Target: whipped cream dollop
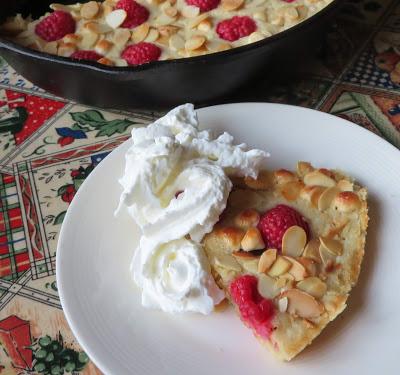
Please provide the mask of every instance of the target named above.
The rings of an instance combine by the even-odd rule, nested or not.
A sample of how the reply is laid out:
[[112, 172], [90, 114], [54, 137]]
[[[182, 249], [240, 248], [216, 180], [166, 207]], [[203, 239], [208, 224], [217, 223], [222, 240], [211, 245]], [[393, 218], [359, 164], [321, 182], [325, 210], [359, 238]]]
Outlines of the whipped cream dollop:
[[192, 104], [185, 104], [174, 109], [163, 117], [146, 127], [132, 130], [132, 145], [126, 154], [125, 172], [119, 183], [123, 186], [119, 208], [126, 207], [130, 215], [140, 227], [142, 234], [139, 246], [135, 251], [131, 268], [134, 280], [142, 290], [142, 304], [147, 307], [161, 309], [167, 312], [198, 312], [208, 315], [225, 296], [212, 279], [209, 265], [200, 242], [206, 233], [210, 232], [225, 208], [232, 184], [228, 176], [244, 176], [257, 177], [258, 171], [265, 163], [268, 154], [260, 150], [248, 150], [245, 144], [234, 145], [232, 136], [226, 132], [216, 138], [207, 130], [200, 130], [196, 113]]

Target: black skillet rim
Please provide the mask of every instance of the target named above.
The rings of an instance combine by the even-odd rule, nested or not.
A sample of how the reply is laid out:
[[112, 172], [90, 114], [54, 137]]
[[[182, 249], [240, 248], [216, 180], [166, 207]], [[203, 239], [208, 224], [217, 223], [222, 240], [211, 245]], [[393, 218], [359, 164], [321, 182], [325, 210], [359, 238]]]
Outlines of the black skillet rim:
[[321, 17], [340, 4], [340, 0], [333, 0], [330, 4], [311, 17], [288, 29], [266, 38], [257, 42], [223, 51], [199, 56], [169, 60], [157, 61], [137, 66], [119, 67], [102, 65], [96, 62], [84, 61], [78, 61], [68, 58], [37, 51], [20, 45], [5, 38], [0, 35], [0, 49], [3, 48], [19, 53], [26, 56], [41, 60], [55, 62], [74, 67], [78, 67], [110, 74], [115, 75], [152, 71], [161, 68], [165, 68], [177, 66], [184, 64], [190, 65], [193, 64], [223, 61], [226, 56], [234, 56], [253, 51], [265, 45], [272, 44], [307, 27]]

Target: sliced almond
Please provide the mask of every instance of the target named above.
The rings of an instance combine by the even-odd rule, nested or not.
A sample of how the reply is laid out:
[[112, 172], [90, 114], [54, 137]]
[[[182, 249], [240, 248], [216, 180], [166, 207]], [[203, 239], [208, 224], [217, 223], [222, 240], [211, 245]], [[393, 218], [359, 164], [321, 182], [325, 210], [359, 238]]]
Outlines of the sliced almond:
[[61, 42], [58, 47], [57, 55], [65, 57], [70, 57], [76, 50], [76, 44], [70, 43], [65, 43]]
[[353, 191], [354, 187], [354, 184], [347, 180], [343, 179], [337, 182], [337, 188], [341, 191]]
[[359, 210], [361, 206], [361, 201], [357, 194], [353, 192], [347, 191], [343, 192], [339, 192], [334, 199], [333, 204], [336, 210], [346, 213], [354, 211]]
[[177, 51], [183, 49], [185, 44], [183, 38], [176, 34], [174, 35], [172, 35], [169, 40], [169, 46], [173, 51]]
[[[308, 276], [315, 276], [317, 273], [317, 263], [313, 260], [309, 258], [303, 257], [298, 257], [297, 260], [300, 263], [305, 267]], [[319, 257], [319, 252], [318, 255]]]
[[297, 288], [307, 293], [316, 298], [322, 298], [324, 294], [325, 294], [327, 289], [327, 285], [321, 280], [317, 277], [309, 277], [297, 283]]
[[201, 10], [197, 7], [189, 5], [185, 5], [187, 6], [183, 6], [181, 12], [182, 16], [186, 18], [194, 18], [199, 15], [200, 11]]
[[102, 11], [103, 9], [102, 13], [104, 17], [105, 17], [114, 10], [114, 6], [112, 6], [108, 4], [103, 3], [102, 6]]
[[150, 28], [149, 32], [146, 37], [145, 40], [147, 42], [154, 42], [159, 38], [159, 34], [158, 30], [154, 28]]
[[272, 277], [276, 277], [288, 272], [292, 265], [292, 263], [283, 257], [279, 256], [278, 256], [276, 260], [271, 267], [268, 272], [268, 275]]
[[196, 27], [203, 21], [207, 19], [209, 15], [206, 13], [201, 13], [201, 14], [194, 18], [188, 20], [187, 23], [187, 27], [191, 29], [195, 28]]
[[275, 249], [269, 249], [264, 252], [263, 253], [260, 258], [258, 264], [258, 271], [259, 273], [263, 273], [267, 272], [275, 261], [277, 256], [277, 250]]
[[244, 269], [245, 271], [253, 274], [257, 274], [258, 272], [258, 259], [252, 259], [238, 258], [241, 260], [238, 260], [241, 265]]
[[240, 265], [234, 257], [226, 254], [220, 254], [214, 258], [215, 260], [215, 264], [220, 267], [230, 270], [236, 271], [239, 272], [241, 271], [241, 267]]
[[259, 260], [260, 256], [252, 252], [247, 252], [240, 250], [238, 251], [233, 251], [232, 254], [236, 258], [243, 260], [243, 259], [252, 260], [253, 260], [257, 259], [257, 261]]
[[278, 307], [280, 312], [283, 313], [287, 311], [288, 305], [288, 299], [287, 297], [283, 297], [278, 300]]
[[304, 177], [304, 183], [309, 186], [313, 186], [332, 187], [336, 185], [336, 184], [335, 180], [320, 170], [314, 170], [314, 171], [307, 173]]
[[175, 17], [170, 17], [169, 15], [161, 13], [154, 22], [155, 27], [156, 26], [159, 26], [170, 25], [175, 22]]
[[210, 20], [207, 19], [202, 21], [198, 24], [197, 29], [202, 32], [206, 32], [205, 33], [211, 30], [212, 26], [212, 24]]
[[175, 34], [179, 31], [179, 27], [171, 25], [166, 25], [158, 27], [158, 32], [159, 30], [160, 35], [164, 36], [169, 37], [174, 34]]
[[63, 42], [66, 43], [72, 43], [77, 44], [81, 41], [82, 37], [82, 36], [75, 34], [66, 34], [63, 38]]
[[[231, 49], [233, 47], [229, 44], [224, 42], [208, 41], [206, 45], [208, 51], [215, 52], [219, 52]], [[247, 183], [246, 185], [248, 186]]]
[[266, 171], [260, 171], [257, 178], [255, 179], [251, 177], [245, 177], [244, 181], [246, 185], [252, 189], [257, 190], [265, 190], [269, 188], [273, 185], [273, 176], [270, 172]]
[[289, 182], [297, 181], [297, 177], [292, 172], [285, 169], [279, 169], [281, 170], [276, 170], [274, 173], [274, 177], [277, 184], [285, 184]]
[[197, 35], [192, 37], [185, 42], [185, 49], [189, 51], [192, 51], [198, 49], [203, 46], [203, 45], [206, 41], [206, 39], [205, 37], [200, 35]]
[[243, 229], [247, 229], [251, 227], [255, 227], [259, 223], [260, 217], [259, 213], [256, 210], [252, 209], [246, 209], [241, 212], [235, 216], [234, 221], [235, 225]]
[[132, 32], [132, 37], [131, 37], [133, 42], [138, 43], [142, 41], [146, 38], [149, 33], [150, 29], [150, 27], [148, 23], [144, 23], [134, 28], [134, 30]]
[[328, 251], [326, 247], [321, 244], [320, 243], [319, 251], [320, 257], [322, 261], [322, 262], [325, 267], [334, 264], [336, 261], [336, 256], [334, 255], [329, 251]]
[[79, 43], [80, 48], [84, 49], [88, 49], [92, 48], [95, 44], [99, 37], [99, 35], [95, 33], [91, 32], [86, 32], [82, 33], [82, 38], [80, 42]]
[[115, 30], [113, 37], [113, 41], [115, 44], [117, 46], [121, 48], [125, 46], [130, 39], [131, 37], [131, 33], [129, 29], [124, 28], [120, 28], [120, 29]]
[[288, 312], [293, 315], [301, 317], [307, 319], [311, 319], [319, 317], [323, 313], [323, 308], [314, 297], [307, 293], [297, 289], [291, 289], [283, 293], [283, 296], [288, 298]]
[[287, 229], [282, 238], [282, 254], [294, 257], [300, 256], [302, 253], [305, 246], [307, 242], [307, 235], [304, 229], [298, 226], [292, 226]]
[[105, 19], [107, 24], [112, 28], [115, 29], [121, 26], [122, 24], [125, 20], [127, 16], [127, 12], [125, 10], [121, 9], [116, 9], [107, 15]]
[[245, 251], [249, 251], [260, 250], [265, 248], [265, 244], [263, 240], [262, 236], [260, 232], [257, 228], [253, 227], [250, 227], [246, 232], [241, 242], [241, 248]]
[[51, 54], [57, 54], [58, 43], [55, 41], [51, 42], [49, 42], [45, 44], [43, 48], [43, 52], [45, 52]]
[[176, 7], [169, 7], [164, 10], [165, 15], [166, 15], [171, 18], [174, 19], [178, 15], [178, 11]]
[[90, 1], [82, 5], [82, 7], [80, 11], [80, 15], [85, 19], [93, 19], [98, 14], [100, 7], [99, 9], [99, 4], [95, 1]]
[[98, 41], [95, 46], [95, 48], [94, 48], [97, 53], [103, 55], [107, 54], [108, 51], [112, 48], [113, 44], [113, 43], [108, 41], [108, 40], [103, 39], [103, 40]]
[[304, 183], [303, 183], [299, 181], [291, 181], [279, 186], [279, 190], [282, 195], [285, 199], [289, 201], [293, 201], [297, 199], [300, 195], [300, 193], [304, 187]]
[[232, 11], [238, 9], [244, 4], [244, 0], [222, 0], [221, 3], [223, 9], [227, 11]]
[[275, 280], [271, 277], [265, 274], [260, 274], [258, 277], [258, 291], [262, 297], [269, 299], [272, 299], [276, 297], [280, 292], [280, 291], [276, 284]]
[[290, 262], [291, 262], [291, 266], [289, 270], [288, 269], [288, 273], [294, 277], [295, 281], [300, 281], [304, 279], [304, 278], [308, 276], [306, 268], [298, 261], [295, 259], [291, 257], [285, 257], [287, 256], [283, 257]]
[[100, 58], [97, 62], [101, 64], [109, 66], [113, 66], [114, 65], [113, 61], [105, 57], [101, 57], [103, 58]]
[[343, 244], [339, 241], [331, 238], [321, 237], [320, 238], [321, 246], [325, 247], [330, 253], [336, 256], [341, 256], [343, 253]]
[[238, 228], [232, 227], [223, 227], [225, 228], [220, 228], [215, 231], [215, 235], [219, 237], [225, 244], [226, 248], [227, 248], [232, 251], [237, 251], [239, 250], [241, 245], [241, 241], [244, 235], [244, 231]]
[[307, 174], [313, 171], [314, 169], [310, 163], [309, 162], [299, 161], [297, 164], [297, 172], [300, 177], [304, 177]]
[[300, 197], [305, 200], [311, 203], [312, 206], [317, 207], [319, 198], [325, 190], [325, 188], [320, 186], [306, 186], [301, 190], [300, 195]]
[[318, 208], [320, 211], [324, 211], [330, 208], [332, 202], [340, 190], [336, 187], [331, 187], [322, 192], [318, 200]]
[[88, 21], [90, 22], [85, 23], [83, 27], [86, 30], [92, 32], [96, 34], [104, 34], [112, 31], [113, 30], [109, 25], [91, 21]]
[[302, 255], [307, 258], [311, 259], [320, 264], [321, 260], [319, 251], [320, 243], [319, 239], [311, 239], [307, 244]]

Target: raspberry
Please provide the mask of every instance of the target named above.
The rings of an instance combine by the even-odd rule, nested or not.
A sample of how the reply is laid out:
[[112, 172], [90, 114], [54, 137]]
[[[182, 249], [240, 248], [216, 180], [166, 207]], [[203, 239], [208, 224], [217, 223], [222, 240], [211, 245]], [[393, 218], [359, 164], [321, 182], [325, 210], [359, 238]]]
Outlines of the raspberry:
[[122, 9], [126, 11], [127, 15], [126, 20], [122, 23], [121, 27], [126, 28], [133, 28], [140, 25], [148, 20], [149, 16], [149, 12], [147, 8], [146, 8], [140, 4], [133, 0], [119, 0], [116, 5], [115, 9]]
[[254, 20], [247, 16], [235, 16], [230, 19], [225, 20], [218, 23], [216, 30], [220, 38], [226, 40], [231, 41], [235, 41], [238, 39], [249, 35], [255, 31], [257, 27]]
[[281, 204], [266, 212], [260, 219], [258, 226], [267, 247], [281, 249], [283, 235], [288, 228], [296, 225], [302, 227], [309, 238], [309, 226], [303, 217], [294, 209], [285, 205]]
[[201, 12], [204, 12], [209, 11], [219, 6], [221, 0], [186, 0], [187, 5], [191, 5], [199, 8]]
[[103, 57], [94, 51], [88, 50], [80, 50], [75, 52], [70, 56], [70, 57], [74, 59], [81, 60], [89, 60], [96, 61]]
[[258, 335], [268, 338], [272, 330], [271, 322], [274, 315], [274, 309], [272, 301], [264, 298], [258, 293], [257, 286], [258, 281], [255, 276], [245, 275], [234, 280], [230, 285], [230, 293], [234, 302], [235, 302], [239, 309], [243, 321], [256, 331]]
[[43, 19], [36, 25], [35, 29], [35, 33], [42, 39], [49, 42], [58, 40], [62, 38], [67, 34], [74, 33], [76, 25], [75, 26], [75, 21], [69, 13], [62, 11], [56, 11], [51, 14]]
[[126, 47], [122, 53], [122, 58], [126, 60], [129, 65], [139, 65], [153, 61], [158, 60], [161, 54], [161, 49], [157, 46], [151, 43], [141, 42], [134, 45], [130, 45]]

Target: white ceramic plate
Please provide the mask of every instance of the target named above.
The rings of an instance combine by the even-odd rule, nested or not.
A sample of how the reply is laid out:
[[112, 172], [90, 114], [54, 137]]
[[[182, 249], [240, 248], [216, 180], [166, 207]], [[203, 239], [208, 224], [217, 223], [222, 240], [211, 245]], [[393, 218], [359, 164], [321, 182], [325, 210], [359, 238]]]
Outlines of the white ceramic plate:
[[322, 333], [318, 339], [295, 360], [288, 364], [278, 362], [258, 344], [249, 330], [244, 327], [231, 310], [209, 316], [191, 315], [174, 316], [141, 308], [139, 293], [129, 274], [129, 264], [139, 236], [137, 228], [127, 216], [117, 218], [113, 216], [121, 190], [117, 181], [122, 174], [124, 165], [124, 154], [129, 145], [129, 141], [117, 149], [100, 164], [80, 188], [68, 211], [62, 227], [57, 253], [57, 281], [62, 304], [69, 323], [79, 342], [97, 366], [106, 374], [167, 374], [182, 375], [227, 374], [278, 375], [383, 374], [388, 375], [398, 373], [400, 322], [400, 258], [399, 237], [400, 215], [400, 151], [370, 132], [339, 118], [307, 109], [271, 104], [233, 104], [200, 109], [199, 116], [202, 126], [221, 132], [225, 130], [234, 135], [236, 140], [271, 152], [270, 167], [293, 168], [297, 160], [308, 160], [317, 165], [345, 170], [369, 188], [371, 218], [365, 258], [359, 282], [350, 299], [348, 309]]

